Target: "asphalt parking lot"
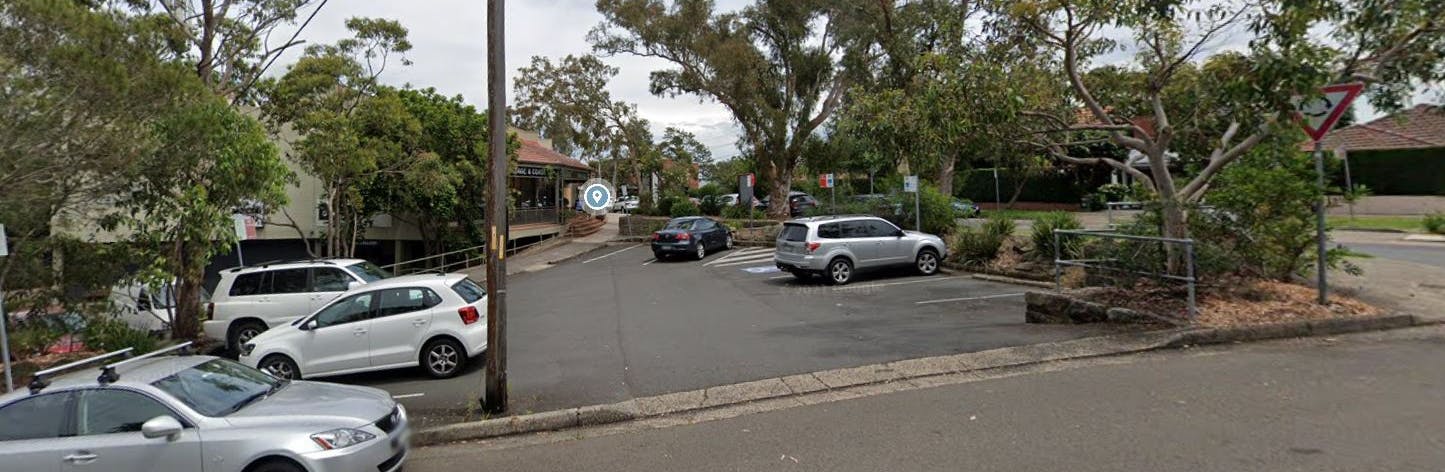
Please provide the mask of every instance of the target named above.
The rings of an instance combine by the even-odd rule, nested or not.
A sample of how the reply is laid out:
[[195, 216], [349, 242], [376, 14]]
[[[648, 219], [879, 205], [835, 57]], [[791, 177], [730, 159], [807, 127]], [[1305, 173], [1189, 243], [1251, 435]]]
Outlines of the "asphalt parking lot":
[[[983, 281], [947, 273], [924, 278], [905, 271], [861, 274], [851, 285], [836, 287], [817, 281], [800, 281], [772, 267], [771, 248], [741, 248], [707, 256], [706, 260], [655, 261], [646, 245], [607, 246], [544, 271], [516, 276], [509, 280], [509, 372], [511, 412], [522, 413], [620, 401], [632, 398], [836, 368], [1090, 336], [1109, 330], [1102, 326], [1027, 325], [1023, 321], [1023, 287]], [[427, 424], [459, 419], [475, 405], [483, 381], [479, 357], [461, 377], [432, 381], [419, 371], [395, 371], [336, 377], [329, 380], [375, 386], [389, 391]]]

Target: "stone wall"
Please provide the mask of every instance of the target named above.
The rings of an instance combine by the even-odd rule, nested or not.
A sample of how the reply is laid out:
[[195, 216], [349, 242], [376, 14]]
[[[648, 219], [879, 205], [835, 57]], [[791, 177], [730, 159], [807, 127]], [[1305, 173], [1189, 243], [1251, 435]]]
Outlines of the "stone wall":
[[1025, 294], [1026, 307], [1025, 318], [1027, 323], [1052, 324], [1074, 324], [1108, 322], [1132, 323], [1158, 321], [1155, 317], [1131, 309], [1119, 307], [1110, 307], [1065, 294], [1049, 291], [1030, 291]]

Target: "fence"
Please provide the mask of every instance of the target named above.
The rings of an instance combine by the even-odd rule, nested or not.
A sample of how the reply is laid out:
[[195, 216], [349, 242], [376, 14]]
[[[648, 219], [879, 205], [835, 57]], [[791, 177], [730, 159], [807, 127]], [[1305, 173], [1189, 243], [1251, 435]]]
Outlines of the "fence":
[[513, 225], [518, 225], [544, 223], [555, 224], [560, 222], [559, 212], [557, 207], [542, 207], [538, 208], [518, 208], [513, 211], [509, 218], [509, 223]]
[[[1198, 312], [1196, 296], [1197, 287], [1195, 242], [1191, 239], [1179, 239], [1114, 233], [1103, 231], [1077, 230], [1054, 230], [1055, 289], [1062, 292], [1064, 267], [1079, 267], [1087, 271], [1093, 269], [1120, 275], [1140, 275], [1164, 281], [1173, 281], [1185, 283], [1187, 290], [1187, 309], [1185, 321], [1191, 323], [1197, 318]], [[1183, 265], [1184, 275], [1177, 275], [1168, 268], [1169, 263], [1180, 250], [1184, 252]], [[1164, 268], [1155, 267], [1151, 270], [1151, 262], [1163, 262]], [[1090, 244], [1082, 239], [1097, 238], [1095, 243]], [[1098, 257], [1088, 257], [1092, 253]]]
[[[397, 275], [406, 275], [427, 272], [450, 272], [458, 270], [464, 271], [476, 267], [484, 266], [486, 261], [485, 245], [478, 245], [472, 247], [395, 263], [381, 267]], [[505, 254], [512, 255], [537, 246], [541, 244], [555, 240], [557, 238], [550, 238], [508, 248]], [[434, 264], [427, 261], [438, 261]]]

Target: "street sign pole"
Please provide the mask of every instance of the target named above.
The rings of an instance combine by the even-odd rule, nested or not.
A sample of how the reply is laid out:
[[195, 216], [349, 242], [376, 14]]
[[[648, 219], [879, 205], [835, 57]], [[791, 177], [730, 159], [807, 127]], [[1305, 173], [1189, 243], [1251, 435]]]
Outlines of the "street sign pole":
[[506, 323], [506, 283], [505, 254], [508, 241], [507, 210], [507, 171], [508, 167], [506, 125], [504, 22], [505, 0], [487, 0], [488, 85], [490, 98], [488, 104], [490, 177], [486, 214], [489, 238], [486, 248], [488, 262], [486, 266], [487, 301], [487, 331], [488, 343], [485, 353], [485, 389], [482, 401], [484, 410], [490, 413], [501, 413], [507, 410]]
[[[5, 391], [8, 393], [13, 390], [13, 369], [11, 364], [10, 353], [8, 342], [8, 316], [5, 311], [4, 302], [4, 295], [3, 278], [0, 278], [0, 358], [3, 358], [3, 366], [5, 370]], [[8, 240], [6, 234], [4, 225], [0, 223], [0, 257], [4, 257], [8, 256]]]
[[1319, 199], [1316, 203], [1317, 229], [1317, 268], [1318, 302], [1322, 304], [1327, 304], [1328, 290], [1326, 264], [1326, 201], [1328, 197], [1325, 193], [1325, 174], [1324, 161], [1321, 141], [1317, 140], [1314, 143], [1314, 153], [1317, 175], [1317, 185], [1320, 193]]

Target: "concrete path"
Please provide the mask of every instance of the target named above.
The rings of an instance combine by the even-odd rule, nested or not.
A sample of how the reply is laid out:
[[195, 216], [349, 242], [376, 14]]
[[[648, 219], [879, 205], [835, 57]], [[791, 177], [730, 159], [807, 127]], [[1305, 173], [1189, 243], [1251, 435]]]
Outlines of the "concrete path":
[[1432, 318], [1445, 319], [1445, 244], [1438, 243], [1405, 241], [1402, 234], [1352, 231], [1337, 231], [1332, 234], [1332, 242], [1373, 257], [1350, 260], [1365, 272], [1360, 277], [1341, 273], [1331, 273], [1333, 289], [1355, 296], [1381, 307]]
[[1028, 369], [987, 372], [970, 382], [748, 414], [747, 410], [693, 424], [665, 427], [638, 424], [419, 449], [406, 465], [409, 471], [485, 470], [491, 471], [784, 470], [816, 471], [951, 470], [992, 471], [1036, 470], [1281, 471], [1438, 470], [1445, 461], [1445, 400], [1445, 368], [1445, 328], [1432, 327], [1378, 333], [1154, 353], [1124, 357], [1071, 361]]

